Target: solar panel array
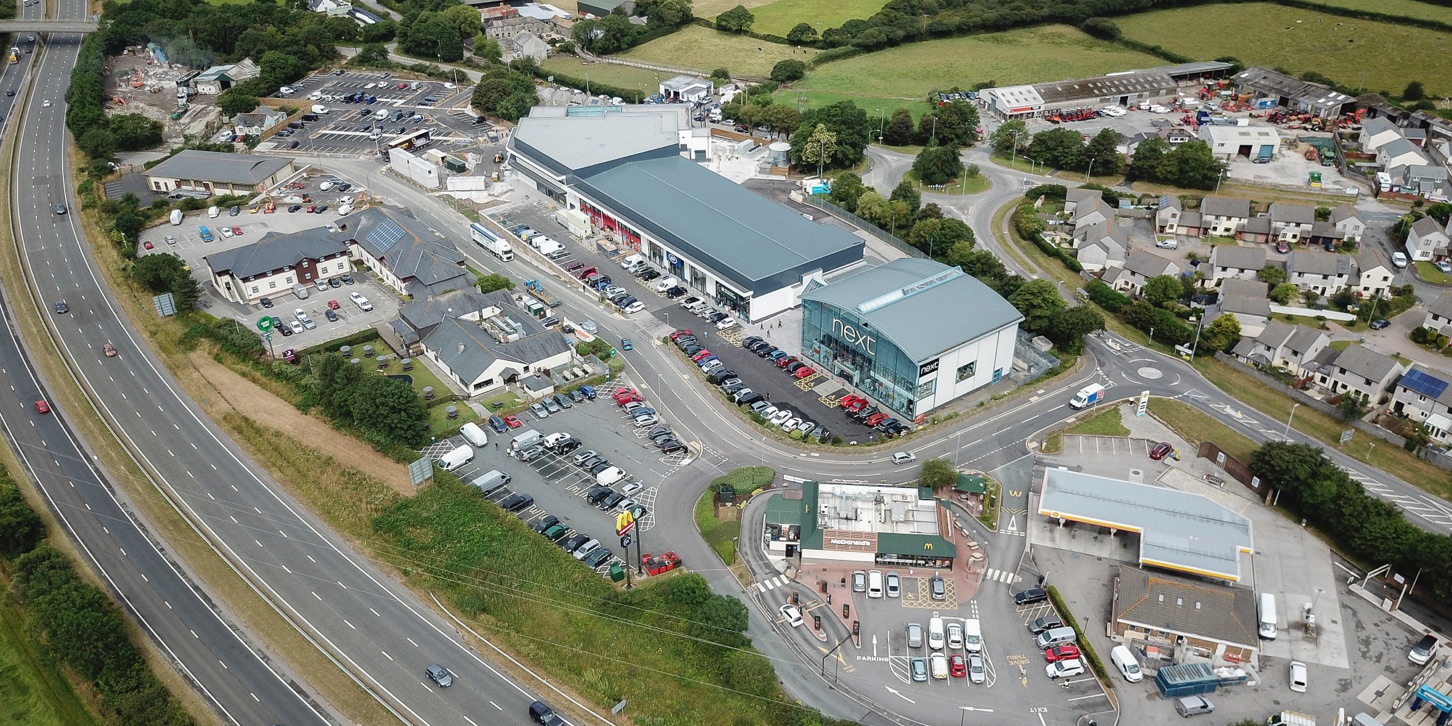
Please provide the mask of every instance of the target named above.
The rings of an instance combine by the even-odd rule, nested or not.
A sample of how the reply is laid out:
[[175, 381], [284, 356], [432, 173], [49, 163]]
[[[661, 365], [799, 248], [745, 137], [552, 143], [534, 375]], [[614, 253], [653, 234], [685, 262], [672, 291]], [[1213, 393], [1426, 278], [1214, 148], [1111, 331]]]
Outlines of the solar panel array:
[[407, 234], [395, 221], [384, 218], [373, 230], [368, 233], [367, 238], [380, 252], [386, 252]]
[[1414, 369], [1403, 376], [1400, 381], [1401, 386], [1432, 399], [1436, 399], [1441, 396], [1448, 386], [1448, 383], [1432, 376], [1421, 370]]

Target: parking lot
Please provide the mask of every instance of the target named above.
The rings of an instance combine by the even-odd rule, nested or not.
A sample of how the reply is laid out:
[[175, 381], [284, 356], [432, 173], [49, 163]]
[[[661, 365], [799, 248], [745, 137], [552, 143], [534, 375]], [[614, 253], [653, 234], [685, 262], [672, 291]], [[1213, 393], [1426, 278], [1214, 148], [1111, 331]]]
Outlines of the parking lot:
[[[565, 528], [556, 541], [563, 544], [582, 534], [597, 540], [611, 552], [596, 565], [603, 574], [614, 560], [636, 565], [633, 547], [629, 556], [621, 548], [614, 529], [616, 514], [630, 501], [643, 507], [632, 538], [638, 539], [642, 553], [660, 554], [671, 549], [671, 543], [658, 541], [650, 534], [655, 528], [655, 500], [666, 477], [687, 461], [684, 452], [663, 456], [609, 396], [627, 383], [617, 381], [613, 386], [596, 389], [598, 397], [541, 418], [527, 411], [516, 416], [522, 425], [503, 434], [489, 427], [486, 419], [478, 423], [487, 430], [488, 442], [484, 447], [475, 447], [475, 458], [452, 473], [466, 483], [493, 469], [509, 475], [513, 481], [486, 496], [492, 503], [505, 504], [516, 494], [529, 496], [532, 501], [516, 510], [519, 517], [532, 527], [553, 516]], [[582, 441], [578, 448], [562, 453], [548, 451], [526, 463], [515, 458], [510, 451], [511, 441], [531, 430], [541, 434], [566, 433]], [[601, 501], [599, 507], [586, 499], [600, 487], [595, 477], [576, 463], [592, 452], [625, 471], [626, 477], [609, 488], [621, 496]], [[422, 453], [437, 458], [458, 446], [469, 445], [461, 436], [429, 445]]]
[[386, 73], [316, 74], [291, 85], [294, 93], [278, 95], [305, 106], [322, 105], [329, 110], [315, 121], [304, 122], [304, 128], [280, 134], [266, 143], [272, 148], [303, 154], [355, 154], [378, 151], [400, 135], [428, 129], [434, 146], [458, 148], [500, 142], [499, 132], [486, 122], [469, 114], [467, 108], [471, 88], [448, 82], [396, 78]]

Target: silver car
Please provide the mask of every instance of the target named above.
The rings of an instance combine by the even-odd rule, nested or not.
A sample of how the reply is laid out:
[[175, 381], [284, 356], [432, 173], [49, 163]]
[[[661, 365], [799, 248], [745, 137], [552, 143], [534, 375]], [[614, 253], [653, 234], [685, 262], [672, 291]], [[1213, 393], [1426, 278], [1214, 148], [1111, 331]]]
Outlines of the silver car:
[[541, 401], [550, 414], [561, 412], [561, 408], [553, 399], [547, 398]]
[[530, 403], [530, 410], [537, 418], [546, 418], [549, 416], [549, 412], [545, 406], [538, 402]]
[[900, 597], [900, 575], [895, 571], [890, 571], [885, 574], [886, 591], [887, 597], [894, 598]]

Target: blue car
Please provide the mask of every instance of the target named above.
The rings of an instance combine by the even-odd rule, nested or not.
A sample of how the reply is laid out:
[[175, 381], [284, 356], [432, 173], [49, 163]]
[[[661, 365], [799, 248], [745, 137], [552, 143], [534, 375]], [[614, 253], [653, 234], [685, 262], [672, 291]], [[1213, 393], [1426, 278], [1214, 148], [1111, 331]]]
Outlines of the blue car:
[[489, 416], [489, 425], [497, 432], [503, 434], [508, 431], [507, 425], [503, 419], [496, 415]]
[[593, 400], [596, 398], [596, 390], [591, 385], [584, 385], [579, 389], [588, 399]]

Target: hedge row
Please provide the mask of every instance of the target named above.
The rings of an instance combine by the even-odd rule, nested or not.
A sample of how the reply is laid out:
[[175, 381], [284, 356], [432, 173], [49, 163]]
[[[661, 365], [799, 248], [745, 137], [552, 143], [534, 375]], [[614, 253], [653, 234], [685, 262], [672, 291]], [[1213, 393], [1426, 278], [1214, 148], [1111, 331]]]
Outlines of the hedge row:
[[587, 89], [590, 94], [614, 97], [630, 100], [635, 104], [653, 94], [642, 89], [620, 87], [587, 80], [551, 71], [547, 71], [536, 66], [534, 70], [535, 76], [543, 80], [553, 79], [553, 83], [583, 91]]
[[150, 669], [137, 646], [127, 634], [125, 617], [108, 595], [85, 580], [68, 557], [45, 542], [44, 523], [21, 495], [17, 483], [0, 467], [0, 553], [13, 578], [11, 592], [26, 614], [26, 629], [46, 658], [62, 663], [93, 688], [100, 701], [95, 705], [106, 722], [155, 726], [187, 726], [196, 723]]
[[1109, 688], [1115, 688], [1114, 684], [1093, 646], [1088, 640], [1080, 626], [1078, 620], [1069, 609], [1055, 586], [1049, 584], [1046, 589], [1052, 602], [1067, 626], [1072, 628], [1076, 634], [1079, 649], [1101, 682]]

